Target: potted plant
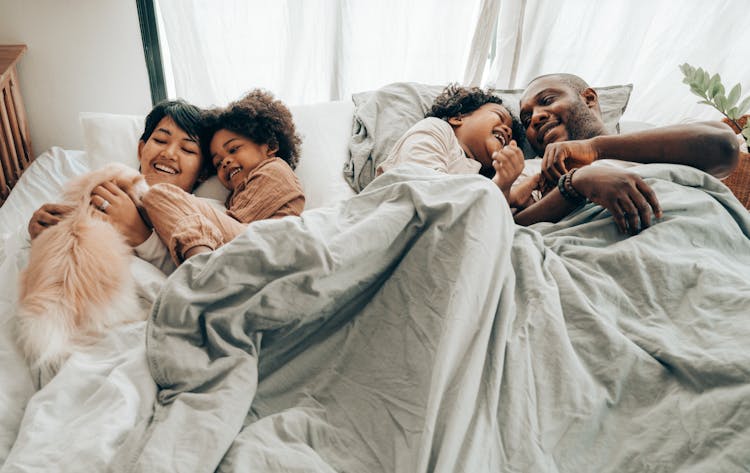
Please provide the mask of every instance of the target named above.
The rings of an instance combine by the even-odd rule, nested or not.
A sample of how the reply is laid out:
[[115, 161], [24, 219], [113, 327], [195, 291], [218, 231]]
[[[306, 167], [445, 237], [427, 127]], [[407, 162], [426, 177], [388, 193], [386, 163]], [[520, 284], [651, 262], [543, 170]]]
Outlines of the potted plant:
[[[732, 128], [734, 132], [743, 137], [746, 145], [750, 146], [750, 115], [746, 114], [750, 108], [750, 95], [741, 100], [741, 85], [738, 83], [732, 87], [728, 94], [718, 73], [712, 75], [707, 71], [701, 68], [696, 68], [686, 63], [679, 66], [684, 75], [683, 82], [690, 87], [691, 92], [702, 99], [698, 102], [711, 106], [724, 115], [723, 122]], [[724, 181], [746, 208], [750, 209], [750, 156], [745, 149], [740, 154], [740, 161], [737, 167]]]

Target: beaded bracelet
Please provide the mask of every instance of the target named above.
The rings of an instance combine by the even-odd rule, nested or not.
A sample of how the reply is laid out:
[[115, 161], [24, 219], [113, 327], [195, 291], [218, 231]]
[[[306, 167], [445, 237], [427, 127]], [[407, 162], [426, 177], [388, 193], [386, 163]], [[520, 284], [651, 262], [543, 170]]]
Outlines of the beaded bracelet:
[[559, 177], [557, 186], [560, 193], [570, 203], [578, 205], [584, 202], [587, 199], [572, 186], [572, 176], [578, 170], [576, 168]]

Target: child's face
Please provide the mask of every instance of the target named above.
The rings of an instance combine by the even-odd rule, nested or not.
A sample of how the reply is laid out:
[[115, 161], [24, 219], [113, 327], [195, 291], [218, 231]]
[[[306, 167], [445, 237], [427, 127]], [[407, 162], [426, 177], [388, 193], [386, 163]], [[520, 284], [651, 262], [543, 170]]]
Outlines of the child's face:
[[259, 145], [250, 139], [237, 133], [223, 129], [218, 131], [213, 135], [210, 145], [211, 159], [217, 171], [217, 175], [221, 183], [229, 190], [234, 190], [249, 174], [254, 168], [264, 160], [275, 155], [276, 149], [272, 149], [266, 144]]
[[511, 116], [507, 109], [501, 105], [488, 102], [469, 114], [450, 118], [449, 123], [453, 126], [456, 136], [462, 147], [469, 157], [479, 162], [482, 166], [482, 171], [492, 171], [492, 154], [510, 143], [512, 136], [512, 121]]
[[200, 175], [202, 160], [199, 144], [175, 123], [170, 116], [166, 116], [159, 122], [151, 135], [146, 142], [140, 141], [138, 150], [141, 172], [149, 185], [161, 183], [168, 183], [176, 185], [186, 191], [191, 192]]

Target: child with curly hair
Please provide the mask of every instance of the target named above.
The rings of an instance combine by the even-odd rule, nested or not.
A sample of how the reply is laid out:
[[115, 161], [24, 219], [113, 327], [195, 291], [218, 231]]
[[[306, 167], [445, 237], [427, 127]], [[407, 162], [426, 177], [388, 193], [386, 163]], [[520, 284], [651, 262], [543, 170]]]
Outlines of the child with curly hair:
[[524, 158], [520, 146], [524, 137], [522, 124], [503, 104], [502, 99], [477, 87], [462, 87], [452, 83], [436, 98], [426, 117], [411, 128], [397, 141], [387, 158], [377, 168], [378, 175], [402, 163], [410, 162], [423, 165], [447, 174], [479, 174], [492, 179], [504, 194], [511, 207], [521, 208], [528, 204], [534, 181], [522, 187], [516, 186], [511, 193], [511, 187], [523, 170]]
[[302, 186], [293, 171], [298, 162], [301, 139], [297, 136], [291, 113], [285, 105], [267, 92], [257, 89], [224, 108], [206, 113], [204, 130], [200, 139], [202, 154], [211, 160], [220, 181], [230, 192], [226, 202], [227, 212], [220, 212], [194, 196], [174, 186], [163, 184], [153, 186], [143, 199], [144, 207], [158, 235], [167, 246], [175, 262], [179, 264], [193, 255], [214, 250], [241, 234], [252, 221], [301, 215], [305, 201]]

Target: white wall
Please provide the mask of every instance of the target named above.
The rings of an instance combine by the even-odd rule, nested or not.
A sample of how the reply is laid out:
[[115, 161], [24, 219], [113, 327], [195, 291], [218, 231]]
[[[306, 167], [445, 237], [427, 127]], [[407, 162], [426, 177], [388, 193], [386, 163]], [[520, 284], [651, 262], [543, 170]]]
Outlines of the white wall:
[[134, 0], [0, 0], [0, 44], [26, 44], [28, 49], [18, 65], [20, 87], [26, 107], [34, 154], [38, 155], [53, 145], [69, 149], [83, 149], [83, 138], [77, 114], [82, 111], [133, 114], [146, 114], [151, 108], [150, 90], [140, 34], [136, 4]]

